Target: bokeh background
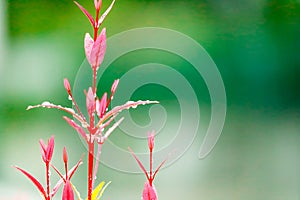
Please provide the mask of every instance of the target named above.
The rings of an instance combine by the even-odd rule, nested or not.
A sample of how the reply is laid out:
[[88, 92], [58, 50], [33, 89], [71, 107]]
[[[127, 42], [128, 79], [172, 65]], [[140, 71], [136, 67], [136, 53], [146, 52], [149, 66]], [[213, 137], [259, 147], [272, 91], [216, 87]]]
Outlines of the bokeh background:
[[[203, 140], [203, 130], [199, 132], [192, 145], [179, 160], [159, 173], [155, 182], [160, 199], [189, 199], [224, 200], [241, 199], [245, 200], [260, 199], [300, 200], [300, 55], [300, 0], [255, 0], [251, 1], [233, 0], [226, 1], [214, 0], [169, 1], [165, 0], [117, 0], [116, 4], [103, 25], [107, 28], [108, 37], [126, 30], [148, 26], [169, 28], [190, 36], [205, 48], [217, 65], [226, 87], [227, 99], [227, 115], [223, 133], [211, 154], [203, 160], [198, 159], [199, 146]], [[83, 41], [84, 33], [92, 30], [87, 20], [72, 1], [62, 0], [42, 1], [0, 0], [0, 157], [0, 199], [19, 200], [40, 199], [38, 192], [28, 180], [10, 166], [17, 164], [23, 167], [44, 181], [43, 170], [38, 141], [41, 138], [45, 139], [54, 134], [56, 138], [55, 156], [54, 163], [62, 169], [61, 150], [65, 144], [69, 150], [71, 162], [75, 163], [85, 149], [80, 140], [70, 127], [62, 120], [60, 111], [43, 109], [30, 111], [25, 110], [28, 105], [39, 103], [46, 100], [71, 107], [64, 90], [62, 81], [65, 76], [73, 83], [78, 69], [84, 59]], [[126, 55], [117, 60], [106, 72], [103, 77], [100, 92], [108, 90], [113, 80], [120, 77], [135, 65], [152, 61], [167, 64], [183, 74], [193, 87], [199, 100], [199, 108], [203, 111], [199, 128], [207, 128], [210, 115], [210, 98], [204, 82], [189, 64], [174, 55], [152, 50], [145, 50]], [[112, 182], [105, 194], [104, 199], [140, 199], [145, 177], [140, 174], [126, 174], [101, 165], [99, 179]], [[171, 120], [180, 114], [177, 101], [172, 93], [165, 88], [150, 85], [141, 88], [133, 95], [132, 99], [159, 99], [162, 105], [167, 107]], [[74, 177], [73, 182], [81, 191], [85, 191], [85, 164]], [[140, 124], [148, 123], [147, 107], [132, 111], [133, 118]], [[146, 151], [145, 139], [136, 145], [129, 139], [121, 139], [125, 149], [130, 144], [133, 148]], [[79, 2], [91, 11], [94, 2], [85, 0]], [[112, 136], [112, 141], [119, 142], [117, 133]], [[157, 140], [158, 146], [164, 146], [165, 140]], [[104, 10], [111, 3], [105, 0], [103, 4]], [[165, 133], [171, 139], [173, 133]]]

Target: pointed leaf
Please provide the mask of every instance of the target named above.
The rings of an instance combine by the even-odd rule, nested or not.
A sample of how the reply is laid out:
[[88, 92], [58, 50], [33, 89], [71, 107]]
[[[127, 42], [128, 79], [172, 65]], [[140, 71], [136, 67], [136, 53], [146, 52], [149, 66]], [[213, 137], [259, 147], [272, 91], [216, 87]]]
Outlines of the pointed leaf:
[[141, 162], [129, 146], [128, 148], [129, 150], [132, 155], [137, 162], [140, 167], [146, 176], [148, 180], [149, 182], [151, 177], [150, 178], [145, 168]]
[[70, 114], [75, 118], [82, 123], [86, 123], [85, 120], [76, 113], [75, 112], [72, 108], [63, 107], [60, 105], [56, 105], [51, 103], [47, 101], [46, 101], [41, 104], [36, 105], [32, 106], [28, 106], [26, 110], [31, 110], [31, 109], [43, 107], [44, 108], [53, 108], [57, 109], [62, 110]]
[[91, 87], [90, 86], [86, 95], [86, 105], [88, 113], [90, 117], [92, 116], [95, 110], [95, 97], [93, 91]]
[[80, 158], [80, 159], [74, 167], [70, 170], [69, 169], [68, 176], [70, 180], [77, 169], [82, 163], [82, 158]]
[[92, 192], [92, 200], [96, 200], [96, 198], [101, 190], [105, 183], [103, 180], [99, 185], [98, 183], [98, 185]]
[[102, 0], [94, 0], [95, 9], [97, 10], [101, 10], [100, 9], [102, 5]]
[[143, 193], [142, 200], [156, 200], [158, 199], [156, 191], [153, 185], [151, 187], [150, 185], [147, 181], [144, 186], [144, 187]]
[[102, 196], [105, 190], [111, 182], [110, 180], [102, 189], [98, 196], [97, 195], [97, 200], [101, 200], [100, 199]]
[[113, 0], [113, 1], [107, 10], [103, 13], [98, 22], [97, 27], [101, 27], [100, 26], [103, 22], [106, 17], [111, 10], [114, 4], [115, 0]]
[[32, 182], [38, 189], [46, 200], [47, 196], [46, 192], [40, 182], [34, 177], [26, 171], [21, 168], [17, 167], [19, 166], [13, 166], [21, 172], [32, 181]]
[[119, 126], [124, 119], [124, 117], [122, 117], [122, 118], [118, 120], [114, 125], [113, 123], [113, 126], [109, 128], [106, 132], [104, 136], [104, 139], [107, 139], [112, 132]]
[[65, 185], [64, 185], [62, 197], [62, 200], [74, 200], [74, 194], [72, 188], [72, 187], [69, 180], [67, 180]]
[[47, 157], [49, 163], [51, 161], [54, 149], [54, 136], [51, 136], [49, 140], [48, 139], [47, 153]]
[[72, 120], [65, 116], [62, 118], [64, 119], [68, 122], [70, 126], [74, 128], [82, 137], [85, 141], [88, 141], [87, 135], [86, 134], [82, 127], [77, 124]]
[[91, 62], [90, 58], [92, 49], [94, 44], [94, 41], [88, 32], [87, 34], [86, 32], [84, 42], [84, 46], [86, 57], [89, 63], [91, 64]]
[[41, 138], [39, 142], [40, 143], [41, 149], [42, 158], [45, 163], [46, 163], [47, 159], [46, 153], [47, 149], [46, 151], [46, 145], [45, 145], [43, 140]]
[[90, 63], [92, 67], [97, 69], [103, 61], [106, 50], [106, 30], [107, 29], [103, 28], [100, 34], [97, 38], [95, 42], [94, 43], [90, 56]]
[[166, 159], [162, 161], [160, 165], [158, 166], [153, 175], [152, 179], [153, 181], [156, 175], [160, 169], [164, 164], [167, 160], [167, 157]]
[[132, 108], [136, 108], [137, 106], [142, 105], [150, 104], [159, 103], [158, 101], [152, 101], [148, 100], [144, 101], [140, 100], [135, 102], [133, 101], [129, 101], [126, 103], [120, 106], [117, 106], [115, 107], [104, 115], [103, 118], [101, 118], [97, 124], [97, 128], [98, 127], [111, 117], [120, 112], [126, 109]]
[[98, 117], [101, 118], [104, 114], [106, 110], [107, 106], [107, 93], [104, 93], [101, 99], [102, 100], [98, 100], [97, 98], [96, 105], [96, 109]]
[[71, 95], [71, 87], [69, 82], [67, 78], [65, 78], [64, 81], [64, 86], [68, 94]]
[[85, 8], [75, 1], [73, 2], [79, 7], [82, 12], [86, 15], [90, 22], [93, 27], [95, 26], [95, 23], [93, 18]]
[[116, 79], [112, 85], [111, 90], [112, 96], [114, 94], [116, 90], [119, 83], [119, 79], [117, 79], [117, 81]]
[[[66, 178], [65, 174], [63, 175], [54, 167], [56, 166], [51, 165], [52, 167], [59, 175], [61, 177], [59, 181], [57, 182], [52, 191], [51, 196], [52, 197], [56, 194], [62, 183], [66, 181], [64, 178], [65, 176]], [[78, 166], [82, 164], [82, 159], [80, 159], [78, 163], [68, 171], [68, 176], [70, 180], [72, 178], [70, 177], [74, 174], [75, 170], [79, 167]]]

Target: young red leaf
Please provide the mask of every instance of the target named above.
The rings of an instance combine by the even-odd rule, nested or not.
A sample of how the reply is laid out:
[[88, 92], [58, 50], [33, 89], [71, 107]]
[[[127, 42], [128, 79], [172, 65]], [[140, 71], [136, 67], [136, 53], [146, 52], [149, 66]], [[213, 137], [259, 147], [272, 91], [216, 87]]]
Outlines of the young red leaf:
[[93, 18], [85, 8], [75, 1], [73, 2], [79, 7], [82, 12], [86, 15], [90, 22], [93, 27], [95, 26], [95, 22]]
[[64, 147], [63, 150], [63, 159], [64, 163], [67, 163], [68, 161], [68, 155], [66, 149], [66, 147]]
[[88, 141], [87, 135], [86, 134], [82, 127], [77, 124], [72, 120], [65, 116], [62, 118], [64, 119], [68, 122], [70, 126], [74, 128], [82, 137], [85, 141]]
[[63, 189], [62, 200], [74, 200], [74, 195], [71, 184], [69, 180], [67, 180], [65, 184]]
[[69, 82], [67, 78], [65, 78], [64, 81], [64, 86], [68, 94], [71, 95], [71, 87]]
[[149, 182], [150, 182], [151, 176], [150, 178], [145, 168], [141, 162], [129, 146], [128, 148], [129, 150], [132, 155], [137, 162], [140, 167], [146, 176]]
[[49, 140], [48, 139], [47, 154], [47, 158], [49, 162], [51, 161], [54, 149], [54, 136], [51, 136]]
[[15, 168], [21, 172], [32, 181], [32, 182], [37, 188], [41, 193], [45, 199], [47, 199], [47, 195], [46, 192], [40, 182], [34, 177], [26, 171], [21, 168], [17, 167], [19, 166], [14, 166]]
[[51, 160], [53, 154], [54, 146], [54, 136], [50, 136], [52, 137], [48, 140], [48, 144], [47, 146], [45, 145], [43, 140], [41, 138], [40, 142], [42, 157], [42, 158], [45, 163], [49, 163]]
[[[56, 184], [53, 189], [51, 195], [52, 198], [55, 195], [62, 184], [64, 182], [66, 182], [66, 178], [65, 180], [66, 175], [61, 174], [57, 168], [55, 166], [51, 165], [52, 167], [57, 173], [61, 178]], [[68, 179], [70, 180], [74, 173], [77, 169], [82, 163], [82, 158], [80, 158], [80, 159], [75, 166], [70, 169], [67, 174]]]
[[158, 199], [157, 195], [156, 190], [153, 185], [151, 187], [150, 184], [147, 182], [145, 182], [143, 193], [142, 198], [142, 200], [158, 200]]

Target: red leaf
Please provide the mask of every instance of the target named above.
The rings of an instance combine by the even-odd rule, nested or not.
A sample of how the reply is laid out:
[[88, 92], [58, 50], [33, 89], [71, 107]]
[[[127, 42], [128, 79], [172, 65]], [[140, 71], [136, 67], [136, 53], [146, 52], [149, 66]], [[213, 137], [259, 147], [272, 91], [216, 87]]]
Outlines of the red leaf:
[[88, 141], [88, 139], [85, 132], [82, 128], [83, 127], [81, 127], [72, 120], [65, 116], [62, 118], [64, 119], [68, 122], [70, 126], [74, 128], [83, 138], [84, 139], [87, 141]]
[[63, 189], [62, 200], [74, 200], [74, 194], [72, 188], [72, 187], [69, 180], [67, 180], [65, 184]]
[[156, 200], [158, 199], [156, 191], [154, 187], [155, 186], [150, 186], [150, 185], [147, 181], [144, 186], [143, 195], [142, 200]]
[[145, 168], [141, 162], [129, 146], [128, 148], [129, 150], [132, 155], [137, 162], [140, 167], [146, 176], [149, 182], [150, 182], [150, 178]]
[[51, 161], [54, 149], [54, 136], [51, 136], [49, 140], [48, 139], [47, 153], [47, 157], [49, 163]]
[[67, 78], [65, 78], [64, 81], [64, 86], [69, 95], [71, 95], [71, 87], [69, 82]]
[[[66, 182], [65, 178], [63, 178], [67, 176], [61, 174], [58, 170], [58, 169], [55, 168], [55, 166], [51, 165], [53, 168], [58, 174], [61, 178], [56, 184], [53, 189], [51, 195], [52, 198], [57, 192], [63, 182]], [[80, 165], [82, 164], [82, 157], [75, 166], [71, 168], [68, 172], [68, 179], [70, 180], [72, 176], [76, 170], [79, 166]]]
[[82, 12], [86, 15], [93, 27], [95, 26], [95, 24], [94, 20], [87, 10], [78, 3], [75, 1], [73, 2], [79, 7]]
[[45, 199], [47, 199], [47, 195], [46, 192], [40, 182], [34, 177], [26, 171], [22, 169], [17, 166], [13, 166], [21, 172], [32, 181], [32, 182], [38, 189], [42, 194], [43, 195]]

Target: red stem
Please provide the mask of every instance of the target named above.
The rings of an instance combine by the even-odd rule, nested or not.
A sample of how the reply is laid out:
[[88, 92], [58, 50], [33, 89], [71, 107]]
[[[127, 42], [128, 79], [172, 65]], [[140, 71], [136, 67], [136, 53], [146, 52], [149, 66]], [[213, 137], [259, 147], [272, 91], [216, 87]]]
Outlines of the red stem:
[[151, 187], [152, 185], [153, 177], [152, 176], [152, 172], [153, 168], [152, 170], [153, 164], [153, 156], [152, 149], [150, 149], [150, 181], [149, 182]]
[[47, 189], [47, 200], [50, 200], [50, 175], [49, 166], [49, 162], [46, 162], [46, 183], [47, 187], [46, 185]]
[[96, 41], [98, 33], [99, 26], [98, 28], [99, 15], [100, 9], [97, 9], [96, 12], [95, 22], [94, 27], [94, 41]]
[[93, 182], [93, 163], [94, 159], [93, 161], [94, 155], [94, 141], [93, 143], [91, 139], [90, 140], [88, 146], [89, 153], [88, 156], [88, 200], [91, 200], [92, 198]]

